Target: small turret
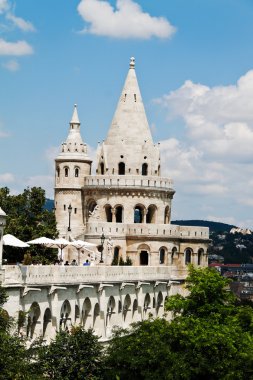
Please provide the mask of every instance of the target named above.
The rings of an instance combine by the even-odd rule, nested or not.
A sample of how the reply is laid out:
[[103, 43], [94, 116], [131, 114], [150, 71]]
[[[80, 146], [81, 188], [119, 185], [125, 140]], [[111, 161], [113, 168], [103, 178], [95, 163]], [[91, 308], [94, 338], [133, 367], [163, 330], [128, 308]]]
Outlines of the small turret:
[[68, 208], [70, 204], [73, 210], [71, 220], [72, 224], [80, 227], [83, 225], [82, 212], [82, 189], [84, 177], [89, 176], [91, 172], [91, 167], [92, 161], [89, 157], [87, 151], [87, 146], [83, 141], [80, 132], [80, 123], [77, 110], [77, 106], [75, 103], [73, 114], [70, 123], [69, 133], [66, 140], [61, 147], [61, 151], [55, 160], [55, 201], [56, 217], [58, 222], [58, 228], [62, 236], [66, 234], [66, 229], [68, 217]]

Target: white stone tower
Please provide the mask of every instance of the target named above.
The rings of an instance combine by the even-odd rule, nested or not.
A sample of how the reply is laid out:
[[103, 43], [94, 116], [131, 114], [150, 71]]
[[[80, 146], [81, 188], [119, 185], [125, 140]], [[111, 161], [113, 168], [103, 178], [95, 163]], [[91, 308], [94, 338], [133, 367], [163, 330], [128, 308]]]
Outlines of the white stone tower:
[[[129, 70], [123, 88], [108, 134], [104, 142], [98, 146], [96, 175], [90, 175], [91, 161], [87, 155], [86, 145], [83, 144], [80, 134], [80, 125], [75, 108], [67, 141], [63, 144], [62, 153], [56, 158], [56, 217], [61, 236], [66, 236], [68, 223], [68, 205], [72, 205], [71, 224], [71, 232], [69, 236], [83, 239], [95, 244], [101, 250], [101, 237], [105, 235], [105, 242], [103, 246], [104, 262], [110, 264], [117, 261], [121, 255], [124, 261], [129, 257], [134, 265], [174, 265], [179, 269], [191, 262], [198, 265], [207, 265], [207, 259], [206, 255], [209, 236], [208, 229], [196, 227], [188, 227], [171, 225], [171, 214], [172, 200], [175, 192], [172, 186], [172, 179], [161, 177], [159, 145], [155, 145], [152, 138], [135, 72], [135, 60], [131, 57]], [[77, 169], [78, 176], [75, 175]]]
[[84, 233], [83, 210], [84, 205], [82, 197], [82, 191], [83, 181], [85, 177], [91, 175], [91, 164], [92, 162], [87, 153], [87, 146], [83, 141], [80, 132], [80, 123], [77, 111], [77, 105], [75, 105], [73, 115], [70, 124], [69, 133], [66, 142], [62, 143], [61, 153], [57, 157], [55, 160], [55, 210], [58, 230], [61, 237], [65, 237], [76, 236]]

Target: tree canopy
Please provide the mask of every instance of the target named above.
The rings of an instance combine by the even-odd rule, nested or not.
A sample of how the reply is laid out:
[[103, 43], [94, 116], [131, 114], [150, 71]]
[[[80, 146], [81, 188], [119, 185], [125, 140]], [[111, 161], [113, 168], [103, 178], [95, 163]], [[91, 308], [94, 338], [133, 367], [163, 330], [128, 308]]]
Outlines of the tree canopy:
[[[54, 238], [57, 237], [56, 221], [54, 213], [45, 209], [44, 205], [46, 200], [45, 195], [45, 191], [39, 187], [26, 188], [21, 194], [15, 195], [11, 195], [8, 188], [5, 187], [0, 189], [0, 205], [7, 215], [5, 234], [9, 233], [24, 241], [28, 241], [41, 236], [46, 236], [50, 238]], [[6, 246], [4, 248], [4, 259], [7, 259], [11, 263], [23, 260], [24, 252], [26, 255], [26, 260], [31, 256], [30, 261], [46, 263], [52, 262], [56, 257], [56, 250], [46, 249], [39, 246], [32, 246], [24, 251], [23, 249]]]
[[114, 337], [110, 343], [107, 354], [108, 379], [118, 377], [122, 380], [132, 379], [147, 380], [211, 380], [248, 379], [253, 378], [253, 310], [251, 306], [244, 306], [240, 304], [228, 289], [228, 280], [224, 278], [213, 268], [196, 269], [190, 266], [189, 275], [186, 281], [187, 296], [178, 295], [172, 296], [167, 301], [166, 308], [174, 317], [170, 323], [164, 319], [151, 319], [137, 323], [130, 329], [116, 331]]

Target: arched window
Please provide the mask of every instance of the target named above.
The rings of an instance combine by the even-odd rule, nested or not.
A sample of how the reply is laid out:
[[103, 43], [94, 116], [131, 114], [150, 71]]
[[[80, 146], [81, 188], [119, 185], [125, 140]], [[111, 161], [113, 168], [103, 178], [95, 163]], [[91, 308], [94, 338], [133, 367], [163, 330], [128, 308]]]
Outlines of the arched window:
[[123, 317], [125, 321], [128, 313], [129, 310], [130, 312], [131, 303], [131, 299], [129, 295], [130, 294], [127, 294], [124, 300], [123, 311]]
[[155, 218], [156, 214], [156, 206], [152, 205], [151, 204], [148, 208], [146, 218], [146, 223], [154, 223], [156, 222]]
[[112, 265], [118, 265], [119, 261], [119, 252], [120, 248], [118, 247], [114, 247], [114, 253], [113, 258]]
[[204, 251], [202, 248], [198, 250], [198, 260], [197, 265], [201, 265], [202, 263], [202, 259]]
[[79, 177], [79, 168], [75, 168], [75, 177]]
[[69, 317], [71, 312], [71, 308], [70, 304], [68, 300], [65, 300], [61, 308], [60, 317], [60, 328], [63, 328], [68, 329], [68, 325], [71, 324], [71, 318]]
[[171, 255], [171, 265], [175, 264], [174, 263], [175, 255], [176, 255], [177, 249], [176, 247], [173, 247]]
[[144, 305], [143, 310], [144, 308], [144, 313], [146, 313], [150, 307], [151, 299], [149, 293], [147, 293], [144, 300]]
[[107, 304], [107, 311], [106, 320], [106, 324], [107, 326], [110, 321], [112, 316], [112, 314], [116, 313], [115, 312], [115, 307], [116, 305], [115, 300], [113, 296], [110, 296], [110, 297]]
[[29, 311], [27, 329], [27, 337], [33, 338], [36, 326], [41, 313], [39, 305], [37, 302], [34, 302], [31, 306], [30, 310]]
[[191, 263], [191, 260], [192, 250], [188, 248], [185, 250], [185, 265], [187, 265]]
[[60, 169], [58, 166], [56, 169], [56, 173], [57, 177], [60, 177]]
[[134, 318], [135, 313], [136, 314], [138, 310], [138, 302], [136, 298], [133, 303], [133, 309], [132, 314]]
[[164, 248], [160, 248], [159, 255], [159, 262], [160, 264], [164, 264], [165, 262], [165, 250]]
[[50, 329], [52, 326], [52, 320], [51, 311], [48, 307], [45, 311], [43, 319], [43, 337], [49, 337], [50, 335]]
[[143, 163], [142, 166], [142, 175], [146, 175], [144, 176], [148, 175], [148, 164], [147, 163]]
[[134, 210], [134, 223], [143, 223], [143, 207], [139, 206], [136, 206]]
[[112, 207], [109, 205], [105, 205], [105, 209], [106, 221], [108, 222], [112, 222]]
[[91, 307], [92, 309], [90, 298], [88, 297], [86, 297], [83, 304], [82, 313], [82, 321], [81, 321], [83, 326], [89, 328], [90, 328], [92, 324], [91, 319], [92, 318], [91, 313]]
[[118, 174], [121, 175], [125, 175], [125, 163], [124, 162], [120, 162], [118, 165]]
[[168, 205], [165, 209], [164, 214], [164, 224], [169, 224], [170, 222], [170, 208]]
[[117, 223], [122, 223], [123, 221], [123, 207], [121, 206], [117, 206], [115, 209], [116, 224]]
[[100, 171], [101, 175], [104, 175], [104, 164], [102, 161], [100, 164]]
[[69, 168], [67, 167], [64, 168], [65, 177], [68, 177], [69, 173]]
[[140, 252], [140, 265], [148, 265], [148, 252], [143, 250]]
[[93, 319], [93, 326], [94, 330], [98, 329], [99, 325], [99, 324], [100, 308], [98, 303], [96, 303], [94, 308]]

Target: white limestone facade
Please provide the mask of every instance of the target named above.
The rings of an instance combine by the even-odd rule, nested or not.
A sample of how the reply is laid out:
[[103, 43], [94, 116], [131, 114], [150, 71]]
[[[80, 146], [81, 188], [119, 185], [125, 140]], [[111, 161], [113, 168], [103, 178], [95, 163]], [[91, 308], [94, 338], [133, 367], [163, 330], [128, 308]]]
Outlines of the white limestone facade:
[[[135, 62], [132, 57], [126, 80], [107, 136], [97, 149], [97, 165], [92, 175], [92, 161], [88, 155], [86, 143], [82, 140], [76, 104], [70, 124], [68, 136], [55, 160], [55, 211], [59, 235], [69, 240], [80, 239], [93, 243], [100, 253], [93, 266], [4, 266], [0, 272], [0, 280], [9, 293], [9, 300], [5, 306], [10, 315], [16, 317], [20, 311], [27, 313], [25, 324], [21, 331], [32, 339], [42, 334], [46, 340], [53, 337], [59, 328], [68, 328], [72, 325], [80, 323], [86, 328], [92, 327], [103, 340], [110, 338], [112, 327], [116, 325], [126, 327], [132, 322], [148, 318], [149, 313], [155, 316], [164, 316], [164, 305], [166, 298], [177, 293], [185, 294], [183, 283], [187, 273], [187, 264], [192, 263], [198, 267], [207, 265], [207, 250], [209, 239], [209, 228], [171, 225], [171, 211], [174, 192], [172, 180], [161, 175], [159, 144], [153, 142], [135, 72]], [[77, 257], [77, 251], [73, 249], [65, 252], [65, 261]], [[110, 265], [118, 263], [120, 256], [125, 261], [129, 258], [132, 262], [132, 266]], [[101, 247], [101, 236], [105, 237], [104, 243]], [[81, 257], [83, 261], [85, 256], [82, 252]], [[102, 255], [103, 262], [99, 262]]]

